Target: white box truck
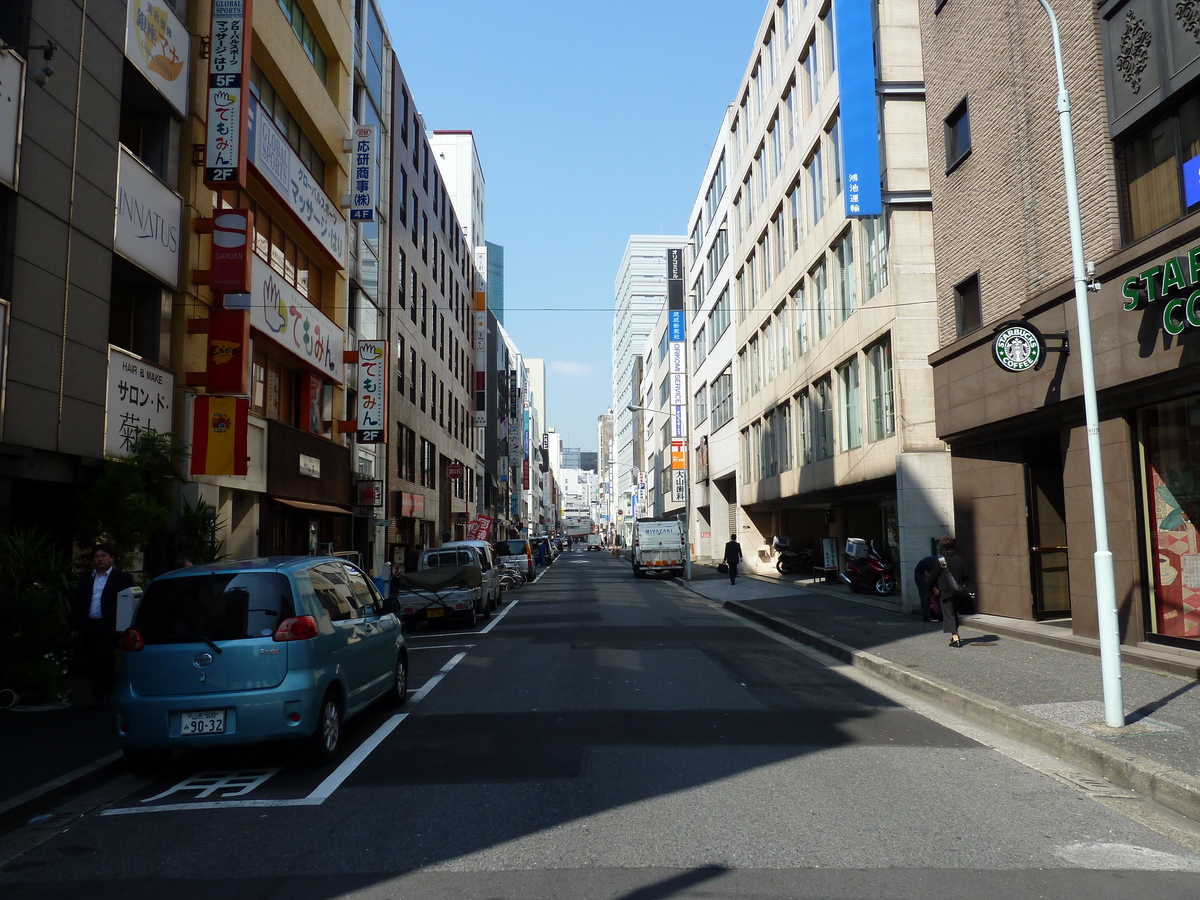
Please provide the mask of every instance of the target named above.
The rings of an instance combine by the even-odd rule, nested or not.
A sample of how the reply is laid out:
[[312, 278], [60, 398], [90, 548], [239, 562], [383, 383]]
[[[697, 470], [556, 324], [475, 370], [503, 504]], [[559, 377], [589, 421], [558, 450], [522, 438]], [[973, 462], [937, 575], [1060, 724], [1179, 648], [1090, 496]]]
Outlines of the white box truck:
[[684, 551], [682, 525], [677, 519], [662, 519], [640, 518], [634, 522], [632, 548], [632, 569], [635, 577], [643, 577], [648, 573], [658, 573], [680, 577], [684, 575]]

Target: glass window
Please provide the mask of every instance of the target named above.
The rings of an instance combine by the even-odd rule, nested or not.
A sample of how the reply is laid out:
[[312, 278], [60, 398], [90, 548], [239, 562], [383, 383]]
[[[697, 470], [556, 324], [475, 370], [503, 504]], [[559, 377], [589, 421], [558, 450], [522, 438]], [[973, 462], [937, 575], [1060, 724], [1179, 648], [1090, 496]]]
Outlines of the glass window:
[[705, 384], [694, 394], [694, 405], [695, 421], [697, 425], [705, 421], [708, 415], [708, 408], [707, 403], [708, 389]]
[[809, 161], [805, 166], [808, 198], [811, 212], [810, 223], [814, 225], [820, 221], [825, 212], [824, 180], [821, 149], [818, 145]]
[[1151, 602], [1150, 628], [1159, 635], [1176, 638], [1200, 638], [1200, 480], [1196, 473], [1200, 472], [1200, 397], [1193, 397], [1145, 408], [1139, 416], [1145, 466], [1144, 495], [1151, 544], [1153, 591]]
[[861, 410], [858, 367], [856, 356], [838, 368], [841, 420], [841, 450], [858, 448], [862, 443]]
[[333, 621], [343, 621], [357, 617], [359, 604], [350, 584], [344, 567], [336, 562], [314, 567], [309, 573], [314, 591], [319, 601]]
[[853, 238], [853, 230], [849, 228], [834, 247], [834, 255], [836, 270], [836, 282], [839, 322], [846, 319], [856, 310], [856, 271], [854, 263]]
[[798, 180], [793, 186], [788, 195], [788, 214], [790, 219], [791, 241], [792, 252], [798, 251], [803, 231], [802, 202], [803, 191]]
[[294, 615], [291, 585], [286, 576], [272, 572], [224, 573], [156, 580], [149, 585], [137, 610], [134, 622], [146, 644], [162, 644], [251, 639], [272, 635], [281, 621]]
[[792, 424], [791, 405], [788, 401], [778, 406], [774, 417], [775, 435], [779, 471], [786, 471], [792, 468], [793, 464], [792, 431]]
[[870, 382], [869, 441], [876, 441], [893, 435], [895, 431], [894, 417], [892, 363], [890, 345], [890, 340], [885, 340], [871, 347], [867, 352]]
[[792, 305], [794, 312], [793, 348], [797, 360], [808, 350], [808, 327], [809, 311], [806, 306], [805, 290], [803, 282], [799, 282], [792, 292]]
[[805, 54], [802, 59], [807, 90], [807, 108], [810, 113], [817, 108], [820, 96], [821, 76], [817, 46], [815, 41], [810, 41], [805, 50]]
[[823, 340], [828, 334], [830, 329], [829, 300], [827, 285], [826, 265], [823, 258], [819, 265], [809, 272], [809, 282], [812, 288], [817, 340]]
[[886, 210], [882, 216], [861, 219], [863, 241], [866, 297], [871, 298], [888, 285], [888, 240]]
[[824, 459], [833, 456], [833, 422], [832, 377], [828, 375], [814, 383], [813, 406], [813, 450], [815, 459]]
[[712, 384], [712, 402], [711, 406], [713, 420], [712, 427], [714, 431], [724, 425], [733, 418], [733, 400], [732, 369], [727, 366]]
[[709, 314], [708, 332], [709, 336], [709, 350], [713, 349], [716, 343], [728, 326], [730, 322], [729, 297], [729, 289], [725, 287]]
[[814, 461], [815, 457], [813, 428], [815, 420], [812, 399], [808, 390], [803, 390], [796, 398], [801, 432], [800, 437], [800, 458], [801, 464], [808, 464]]
[[836, 197], [842, 193], [843, 187], [843, 162], [840, 145], [840, 119], [835, 118], [826, 132], [826, 138], [829, 150], [831, 172], [832, 188], [831, 197]]
[[781, 375], [791, 363], [791, 348], [793, 337], [791, 325], [791, 307], [785, 302], [776, 309], [775, 318], [776, 341], [778, 353], [778, 367]]
[[982, 323], [981, 296], [978, 276], [976, 273], [955, 287], [955, 303], [957, 335], [962, 336], [981, 327]]
[[949, 116], [944, 120], [944, 130], [946, 153], [946, 163], [947, 173], [955, 168], [971, 151], [971, 142], [968, 100], [964, 98]]

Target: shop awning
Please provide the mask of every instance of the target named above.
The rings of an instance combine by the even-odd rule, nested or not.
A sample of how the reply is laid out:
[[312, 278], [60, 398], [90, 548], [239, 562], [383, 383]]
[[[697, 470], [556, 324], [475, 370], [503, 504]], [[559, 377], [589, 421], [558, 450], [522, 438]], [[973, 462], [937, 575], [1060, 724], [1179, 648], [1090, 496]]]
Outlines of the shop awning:
[[272, 498], [278, 503], [298, 509], [315, 512], [320, 512], [338, 515], [353, 515], [352, 510], [333, 505], [304, 501], [284, 499], [282, 498]]

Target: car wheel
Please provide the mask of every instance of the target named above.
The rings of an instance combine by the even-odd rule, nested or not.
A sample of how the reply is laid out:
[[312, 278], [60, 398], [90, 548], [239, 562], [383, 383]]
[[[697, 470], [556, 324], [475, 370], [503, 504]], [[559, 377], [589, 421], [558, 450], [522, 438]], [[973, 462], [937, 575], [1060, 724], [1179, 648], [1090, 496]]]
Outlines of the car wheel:
[[633, 565], [632, 568], [633, 575], [635, 578], [639, 578], [643, 577], [643, 573], [640, 571], [636, 565]]
[[476, 626], [478, 619], [478, 612], [476, 606], [472, 604], [467, 614], [467, 620], [468, 626], [473, 628]]
[[313, 763], [326, 763], [333, 759], [340, 745], [342, 722], [341, 704], [335, 691], [331, 689], [326, 692], [321, 704], [316, 729], [307, 741], [307, 755]]
[[491, 619], [494, 606], [494, 602], [490, 594], [484, 598], [484, 606], [482, 616], [482, 618], [486, 621]]
[[401, 706], [407, 698], [408, 669], [406, 656], [401, 652], [397, 659], [393, 683], [386, 697], [389, 704], [395, 706]]
[[164, 770], [169, 766], [172, 756], [172, 751], [168, 749], [138, 749], [131, 748], [123, 750], [123, 757], [127, 766], [135, 775], [142, 776], [154, 775]]

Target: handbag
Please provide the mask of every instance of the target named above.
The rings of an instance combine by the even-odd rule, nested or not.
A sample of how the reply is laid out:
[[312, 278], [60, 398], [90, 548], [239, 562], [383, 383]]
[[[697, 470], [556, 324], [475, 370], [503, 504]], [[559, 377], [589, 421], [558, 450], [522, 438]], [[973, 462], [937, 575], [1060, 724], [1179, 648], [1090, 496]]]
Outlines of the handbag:
[[942, 569], [941, 578], [945, 579], [945, 583], [949, 590], [949, 598], [955, 605], [957, 611], [963, 614], [969, 614], [975, 610], [975, 595], [957, 582], [947, 566], [945, 556], [938, 557]]
[[717, 572], [723, 574], [727, 574], [729, 570], [727, 564], [721, 561], [716, 568]]

